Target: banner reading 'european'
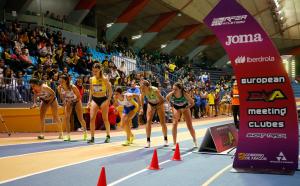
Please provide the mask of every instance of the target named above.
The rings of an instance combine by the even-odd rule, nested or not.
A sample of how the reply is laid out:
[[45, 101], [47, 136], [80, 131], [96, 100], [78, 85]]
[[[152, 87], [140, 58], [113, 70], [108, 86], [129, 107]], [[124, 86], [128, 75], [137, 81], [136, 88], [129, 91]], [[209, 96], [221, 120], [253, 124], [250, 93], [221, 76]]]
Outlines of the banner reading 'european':
[[238, 3], [234, 0], [221, 0], [219, 4], [213, 9], [205, 19], [205, 23], [216, 35], [226, 51], [231, 61], [237, 81], [240, 95], [240, 126], [236, 156], [235, 157], [233, 167], [238, 169], [258, 171], [276, 171], [280, 172], [295, 171], [298, 167], [298, 129], [297, 114], [295, 100], [289, 79], [284, 67], [279, 53], [269, 37], [253, 17]]

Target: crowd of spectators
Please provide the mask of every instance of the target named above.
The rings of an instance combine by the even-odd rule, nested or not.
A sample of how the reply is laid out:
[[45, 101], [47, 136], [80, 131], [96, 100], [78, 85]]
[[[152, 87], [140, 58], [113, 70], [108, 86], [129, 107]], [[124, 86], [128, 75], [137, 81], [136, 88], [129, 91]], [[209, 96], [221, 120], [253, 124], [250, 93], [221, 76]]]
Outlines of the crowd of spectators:
[[[72, 82], [77, 86], [80, 91], [82, 98], [86, 103], [89, 87], [89, 78], [91, 75], [91, 69], [94, 63], [101, 63], [105, 75], [109, 77], [110, 81], [113, 86], [124, 86], [130, 87], [133, 81], [138, 83], [141, 79], [146, 79], [150, 81], [152, 85], [158, 87], [164, 96], [172, 89], [172, 81], [179, 81], [183, 83], [187, 92], [195, 99], [195, 107], [192, 109], [194, 118], [213, 116], [220, 114], [225, 114], [229, 115], [230, 95], [230, 89], [231, 85], [230, 78], [222, 78], [217, 82], [211, 82], [208, 74], [204, 72], [199, 76], [195, 76], [191, 71], [192, 67], [188, 59], [181, 56], [174, 56], [157, 51], [149, 52], [142, 50], [136, 55], [129, 45], [126, 37], [121, 37], [109, 44], [104, 40], [100, 40], [96, 47], [96, 51], [106, 54], [115, 54], [131, 58], [137, 58], [142, 71], [138, 72], [133, 71], [129, 73], [124, 60], [118, 68], [114, 63], [114, 58], [105, 57], [104, 61], [98, 61], [93, 58], [89, 48], [82, 43], [74, 44], [71, 39], [69, 41], [63, 36], [61, 31], [53, 31], [49, 28], [15, 22], [11, 23], [4, 23], [0, 25], [0, 45], [3, 50], [0, 61], [0, 85], [5, 88], [4, 95], [11, 95], [5, 98], [1, 97], [0, 103], [25, 102], [31, 102], [30, 89], [24, 80], [27, 75], [43, 80], [55, 91], [58, 84], [60, 73], [66, 73], [75, 72], [80, 75]], [[146, 72], [142, 69], [146, 66], [153, 67]], [[171, 120], [170, 114], [167, 114], [167, 121]], [[154, 117], [156, 122], [158, 117]], [[35, 63], [32, 59], [36, 59]]]

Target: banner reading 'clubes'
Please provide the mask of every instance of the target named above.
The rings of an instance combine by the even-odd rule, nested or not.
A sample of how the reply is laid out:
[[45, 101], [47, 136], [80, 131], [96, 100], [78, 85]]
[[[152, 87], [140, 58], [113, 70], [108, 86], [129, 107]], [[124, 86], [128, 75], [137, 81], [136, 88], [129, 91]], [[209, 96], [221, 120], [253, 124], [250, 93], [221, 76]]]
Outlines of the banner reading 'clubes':
[[283, 172], [296, 170], [298, 166], [298, 127], [296, 107], [294, 96], [288, 76], [285, 70], [279, 53], [266, 33], [252, 16], [238, 3], [234, 0], [221, 0], [219, 4], [213, 9], [205, 19], [205, 23], [216, 35], [228, 54], [231, 61], [238, 84], [240, 96], [240, 127], [237, 150], [233, 166], [235, 168], [258, 171], [276, 171]]

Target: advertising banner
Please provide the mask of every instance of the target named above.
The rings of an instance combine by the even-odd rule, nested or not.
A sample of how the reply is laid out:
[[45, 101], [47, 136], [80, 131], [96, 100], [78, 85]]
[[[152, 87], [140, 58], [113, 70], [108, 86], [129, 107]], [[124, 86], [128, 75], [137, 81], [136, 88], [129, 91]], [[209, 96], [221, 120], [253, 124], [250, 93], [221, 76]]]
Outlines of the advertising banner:
[[233, 165], [234, 168], [243, 170], [268, 172], [271, 171], [286, 172], [295, 171], [298, 167], [298, 127], [296, 105], [290, 81], [282, 63], [280, 55], [276, 48], [267, 34], [256, 21], [252, 15], [247, 12], [239, 3], [234, 0], [221, 0], [217, 5], [204, 20], [205, 24], [214, 32], [229, 56], [236, 78], [238, 84], [240, 104], [240, 126], [237, 150]]
[[234, 124], [226, 124], [224, 125], [216, 126], [208, 128], [205, 135], [200, 147], [199, 152], [207, 151], [220, 153], [237, 146], [238, 136], [237, 129], [236, 129]]

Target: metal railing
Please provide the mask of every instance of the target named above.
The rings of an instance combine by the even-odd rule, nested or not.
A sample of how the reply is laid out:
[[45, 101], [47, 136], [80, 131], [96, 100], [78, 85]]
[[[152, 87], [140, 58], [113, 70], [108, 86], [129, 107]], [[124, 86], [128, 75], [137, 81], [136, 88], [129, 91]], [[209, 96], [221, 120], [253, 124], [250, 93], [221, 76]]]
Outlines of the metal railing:
[[172, 74], [173, 73], [168, 73], [168, 77], [166, 79], [165, 71], [161, 68], [157, 68], [155, 65], [151, 64], [145, 62], [140, 59], [137, 59], [137, 69], [141, 71], [149, 71], [153, 72], [155, 76], [157, 76], [160, 80], [161, 84], [162, 83], [166, 80], [169, 80], [171, 84], [174, 84], [179, 78], [182, 73], [181, 71], [175, 72]]

